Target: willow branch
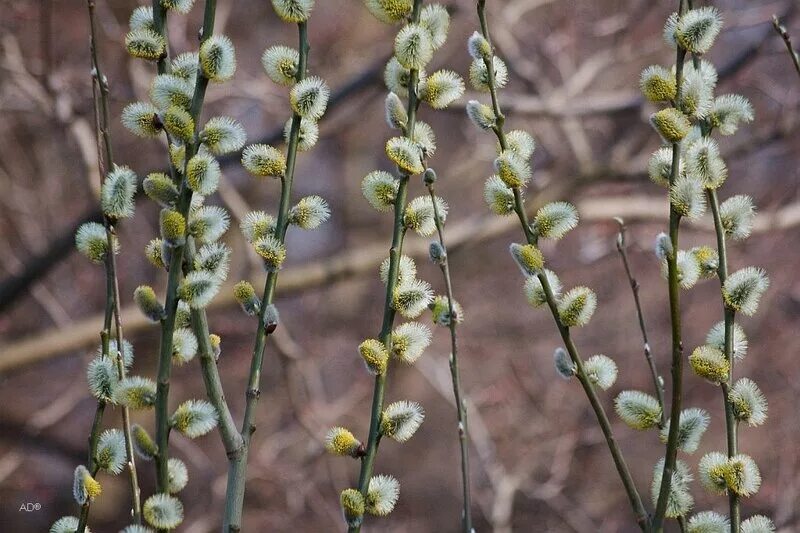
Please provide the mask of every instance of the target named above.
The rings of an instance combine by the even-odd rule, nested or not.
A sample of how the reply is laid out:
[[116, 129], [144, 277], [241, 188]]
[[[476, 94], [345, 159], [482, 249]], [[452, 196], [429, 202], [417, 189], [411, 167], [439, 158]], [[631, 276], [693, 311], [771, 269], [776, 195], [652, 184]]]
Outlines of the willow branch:
[[[568, 327], [564, 326], [559, 316], [556, 300], [547, 278], [544, 274], [538, 274], [538, 278], [543, 288], [549, 308], [569, 355], [576, 367], [576, 374], [588, 398], [602, 431], [638, 523], [642, 530], [648, 530], [648, 516], [620, 448], [613, 434], [609, 420], [592, 384], [585, 373], [583, 362], [573, 341]], [[503, 151], [507, 148], [504, 130], [504, 120], [498, 97], [494, 78], [493, 57], [483, 58], [487, 69], [492, 106], [496, 118], [493, 130]], [[514, 210], [518, 218], [527, 242], [536, 246], [538, 239], [530, 227], [520, 188], [512, 188], [514, 199]], [[477, 11], [483, 36], [491, 44], [485, 10], [485, 0], [477, 0]]]
[[[234, 454], [229, 454], [229, 463], [223, 531], [234, 533], [242, 530], [242, 517], [246, 480], [247, 461], [251, 437], [255, 430], [255, 410], [260, 394], [260, 383], [266, 337], [276, 329], [277, 324], [267, 322], [267, 312], [273, 302], [278, 278], [278, 271], [268, 273], [264, 286], [249, 374], [245, 409], [241, 430], [242, 444]], [[286, 171], [281, 179], [281, 193], [275, 233], [280, 242], [284, 245], [288, 221], [302, 118], [297, 113], [293, 113], [288, 142]], [[307, 22], [299, 22], [298, 26], [299, 58], [296, 81], [302, 81], [306, 76], [308, 56], [310, 49], [307, 32]]]
[[793, 63], [795, 69], [800, 76], [800, 56], [796, 50], [795, 50], [791, 41], [791, 37], [785, 27], [780, 22], [777, 15], [773, 15], [773, 19], [772, 23], [775, 30], [782, 39], [787, 49]]
[[427, 185], [434, 211], [434, 217], [439, 243], [444, 254], [439, 264], [445, 284], [449, 317], [448, 328], [450, 332], [451, 352], [449, 363], [452, 384], [457, 413], [459, 442], [461, 459], [462, 495], [463, 501], [462, 530], [466, 533], [473, 533], [471, 510], [471, 495], [469, 477], [469, 444], [468, 417], [464, 394], [461, 387], [460, 371], [458, 364], [458, 353], [456, 328], [459, 321], [455, 311], [454, 300], [447, 248], [445, 244], [443, 224], [439, 214], [438, 204], [432, 183]]
[[651, 349], [647, 334], [647, 330], [639, 294], [640, 285], [633, 274], [629, 263], [626, 246], [626, 227], [623, 219], [617, 217], [617, 221], [620, 227], [616, 243], [616, 247], [621, 258], [625, 272], [629, 282], [633, 296], [636, 309], [638, 322], [643, 341], [643, 351], [650, 371], [658, 401], [661, 408], [661, 426], [663, 427], [665, 423], [664, 400], [664, 393], [663, 382], [658, 373], [656, 365], [653, 358]]

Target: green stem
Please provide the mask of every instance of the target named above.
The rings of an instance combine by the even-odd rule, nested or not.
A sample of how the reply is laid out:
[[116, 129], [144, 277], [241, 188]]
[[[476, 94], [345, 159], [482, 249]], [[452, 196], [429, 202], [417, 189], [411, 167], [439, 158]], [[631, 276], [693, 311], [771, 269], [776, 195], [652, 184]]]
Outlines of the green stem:
[[[401, 171], [399, 178], [399, 185], [394, 204], [394, 217], [392, 243], [389, 252], [389, 269], [387, 280], [382, 325], [379, 339], [390, 354], [392, 349], [391, 333], [396, 313], [393, 307], [394, 294], [398, 279], [400, 261], [405, 233], [403, 219], [407, 198], [409, 174]], [[381, 437], [380, 426], [384, 402], [388, 365], [386, 371], [375, 377], [373, 396], [370, 412], [370, 423], [367, 446], [361, 460], [358, 489], [366, 500], [370, 480], [374, 469], [374, 464]], [[419, 79], [419, 70], [410, 69], [408, 89], [407, 114], [408, 118], [405, 133], [406, 138], [413, 138], [415, 127], [417, 110], [419, 104], [417, 90]], [[418, 23], [423, 0], [415, 0], [411, 16], [411, 22]], [[361, 529], [361, 524], [348, 528], [349, 533], [358, 533]]]
[[[251, 438], [255, 430], [255, 410], [260, 394], [260, 383], [266, 339], [274, 330], [277, 325], [267, 323], [267, 309], [273, 303], [278, 277], [278, 271], [268, 273], [264, 287], [249, 375], [244, 416], [241, 428], [241, 445], [232, 453], [228, 453], [229, 463], [223, 532], [235, 533], [242, 530], [242, 517], [246, 480], [247, 462]], [[286, 171], [281, 180], [281, 194], [275, 234], [283, 245], [288, 227], [288, 221], [300, 134], [301, 118], [298, 114], [293, 113], [287, 149], [287, 160]], [[299, 58], [296, 80], [301, 81], [306, 77], [309, 50], [307, 22], [299, 22], [298, 26]]]
[[465, 533], [473, 532], [471, 512], [471, 495], [469, 477], [469, 454], [467, 410], [461, 386], [460, 373], [458, 363], [457, 337], [456, 330], [458, 320], [455, 313], [453, 292], [446, 245], [444, 239], [443, 224], [440, 217], [433, 185], [428, 185], [428, 189], [434, 210], [434, 216], [439, 242], [445, 255], [439, 266], [444, 278], [450, 319], [448, 326], [450, 332], [451, 346], [451, 353], [449, 364], [457, 413], [459, 442], [461, 459], [462, 496], [463, 500], [462, 529]]
[[[730, 370], [726, 382], [721, 383], [726, 425], [727, 452], [729, 457], [735, 456], [738, 452], [737, 424], [735, 419], [733, 405], [729, 397], [730, 389], [733, 379], [735, 356], [733, 352], [733, 340], [735, 320], [735, 311], [726, 305], [723, 298], [724, 322], [724, 354], [730, 365]], [[727, 278], [728, 270], [727, 250], [725, 232], [721, 218], [717, 190], [707, 190], [707, 196], [714, 223], [719, 261], [717, 272], [721, 287]], [[740, 533], [741, 515], [739, 497], [733, 491], [729, 491], [730, 533]]]
[[[672, 479], [677, 457], [683, 382], [683, 351], [680, 308], [680, 291], [677, 264], [677, 254], [679, 247], [679, 236], [680, 214], [670, 205], [669, 235], [673, 252], [667, 256], [668, 282], [672, 346], [672, 361], [671, 365], [672, 393], [670, 416], [670, 426], [667, 440], [664, 467], [659, 495], [652, 521], [653, 531], [659, 533], [663, 530], [665, 517]], [[681, 142], [672, 143], [672, 164], [669, 185], [673, 185], [678, 177], [680, 162]], [[676, 55], [676, 94], [680, 94], [682, 86], [684, 61], [687, 52], [679, 46]], [[679, 8], [679, 16], [683, 11], [684, 5], [682, 1]]]
[[[559, 317], [556, 300], [545, 274], [538, 274], [538, 278], [543, 288], [549, 308], [569, 355], [576, 367], [576, 374], [585, 392], [603, 433], [639, 526], [644, 532], [649, 530], [648, 516], [620, 448], [613, 434], [610, 422], [591, 382], [586, 375], [581, 357], [573, 341], [568, 327], [564, 326]], [[484, 59], [488, 72], [489, 88], [496, 121], [493, 129], [502, 150], [506, 150], [507, 146], [504, 129], [504, 117], [499, 103], [492, 65], [492, 58]], [[518, 217], [527, 242], [534, 245], [538, 245], [538, 238], [530, 226], [525, 208], [521, 190], [517, 188], [512, 188], [514, 199], [514, 210]], [[477, 11], [483, 36], [491, 44], [485, 10], [485, 0], [477, 0]]]
[[643, 312], [640, 300], [639, 292], [640, 286], [633, 274], [629, 262], [626, 247], [626, 227], [622, 219], [617, 219], [620, 228], [616, 244], [619, 253], [630, 285], [634, 300], [636, 309], [639, 327], [642, 335], [645, 359], [647, 361], [654, 387], [661, 410], [661, 428], [666, 423], [664, 406], [665, 408], [663, 383], [658, 374], [657, 368], [653, 359]]

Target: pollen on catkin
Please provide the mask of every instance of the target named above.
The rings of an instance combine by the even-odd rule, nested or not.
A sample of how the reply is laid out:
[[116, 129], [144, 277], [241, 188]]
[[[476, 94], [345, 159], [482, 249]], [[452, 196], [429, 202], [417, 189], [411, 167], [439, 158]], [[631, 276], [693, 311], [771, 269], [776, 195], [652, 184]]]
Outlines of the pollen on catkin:
[[139, 6], [132, 10], [129, 20], [129, 30], [149, 29], [154, 31], [153, 9], [151, 5], [147, 5], [145, 6]]
[[325, 439], [325, 447], [328, 452], [334, 455], [345, 456], [358, 457], [362, 446], [361, 442], [348, 430], [342, 427], [333, 427], [327, 433]]
[[[94, 263], [100, 264], [105, 261], [108, 250], [108, 238], [105, 228], [102, 224], [94, 222], [88, 222], [81, 225], [76, 233], [75, 239], [76, 247], [80, 253]], [[117, 240], [112, 237], [112, 241], [114, 249], [114, 253], [118, 253], [119, 249]]]
[[736, 311], [748, 316], [752, 316], [757, 310], [761, 296], [769, 286], [769, 280], [766, 274], [762, 269], [754, 267], [746, 267], [735, 272], [729, 275], [723, 286], [723, 297], [727, 306]]
[[576, 208], [572, 204], [565, 202], [552, 202], [544, 206], [537, 211], [532, 224], [534, 231], [542, 238], [547, 238], [556, 240], [560, 239], [568, 232], [576, 227], [578, 223], [578, 213]]
[[745, 454], [738, 454], [728, 460], [728, 465], [723, 474], [726, 483], [729, 490], [740, 496], [748, 497], [757, 493], [761, 485], [762, 479], [759, 469], [755, 461], [749, 456]]
[[400, 484], [394, 476], [380, 474], [372, 477], [369, 482], [365, 510], [366, 512], [375, 516], [386, 516], [392, 512], [399, 497]]
[[529, 276], [533, 276], [539, 273], [544, 268], [544, 257], [541, 251], [535, 246], [531, 244], [522, 245], [517, 243], [512, 243], [509, 248], [510, 254], [524, 275]]
[[[532, 156], [536, 147], [536, 143], [532, 136], [527, 132], [523, 130], [513, 130], [505, 134], [507, 149], [515, 153], [520, 157], [528, 161]], [[499, 155], [503, 150], [498, 141], [496, 148]]]
[[616, 363], [610, 358], [601, 354], [590, 356], [584, 363], [584, 371], [588, 380], [595, 385], [604, 390], [608, 390], [615, 383], [618, 373], [618, 369]]
[[532, 172], [530, 165], [527, 160], [519, 156], [516, 152], [510, 151], [504, 151], [494, 161], [494, 168], [497, 175], [509, 188], [517, 188], [525, 186], [531, 178]]
[[575, 287], [564, 294], [558, 302], [558, 308], [559, 318], [562, 324], [567, 327], [584, 326], [588, 323], [593, 315], [596, 308], [597, 302], [595, 293], [590, 289], [586, 287]]
[[625, 423], [633, 429], [644, 430], [657, 426], [660, 422], [662, 411], [657, 399], [650, 395], [640, 391], [630, 390], [620, 392], [616, 398], [614, 404], [616, 412]]
[[[679, 250], [676, 259], [676, 263], [677, 277], [679, 285], [682, 289], [690, 289], [699, 281], [701, 273], [700, 266], [695, 256], [690, 252], [683, 250]], [[668, 279], [668, 261], [665, 259], [661, 261], [661, 274], [664, 279]]]
[[172, 105], [166, 110], [163, 115], [162, 121], [165, 129], [175, 138], [188, 143], [194, 136], [194, 121], [190, 113], [181, 107]]
[[640, 79], [640, 87], [642, 92], [646, 99], [652, 102], [666, 102], [670, 101], [676, 97], [676, 82], [675, 75], [666, 68], [656, 65], [652, 65], [642, 71]]
[[405, 442], [413, 436], [421, 425], [424, 419], [424, 411], [418, 403], [405, 400], [390, 403], [384, 410], [381, 417], [381, 431], [383, 435], [401, 443]]
[[286, 159], [281, 151], [269, 145], [261, 144], [256, 144], [245, 147], [242, 154], [241, 162], [245, 169], [251, 174], [258, 177], [264, 177], [269, 176], [276, 177], [280, 177], [284, 175], [286, 168]]
[[145, 317], [154, 322], [158, 322], [165, 316], [164, 307], [158, 300], [152, 287], [145, 285], [141, 285], [134, 290], [134, 301], [139, 309]]
[[227, 231], [230, 221], [230, 217], [226, 210], [219, 206], [204, 206], [190, 211], [189, 220], [189, 233], [197, 240], [201, 242], [212, 242], [218, 240]]
[[151, 61], [155, 61], [161, 58], [166, 52], [166, 42], [163, 36], [148, 28], [143, 28], [130, 31], [125, 35], [125, 48], [132, 57]]
[[234, 47], [231, 41], [227, 36], [221, 35], [213, 35], [201, 43], [199, 54], [199, 59], [200, 65], [203, 75], [211, 81], [216, 82], [223, 82], [232, 78], [236, 70], [237, 66]]
[[432, 74], [420, 83], [419, 97], [434, 109], [443, 109], [463, 96], [465, 88], [464, 83], [460, 76], [454, 72], [449, 70], [438, 70]]
[[486, 181], [484, 187], [484, 198], [485, 202], [491, 211], [496, 214], [502, 216], [509, 215], [514, 213], [515, 202], [513, 192], [497, 175], [492, 175]]
[[117, 383], [113, 391], [113, 399], [115, 403], [125, 406], [133, 410], [142, 410], [151, 408], [155, 405], [156, 391], [156, 384], [149, 378], [138, 376], [128, 376]]
[[424, 280], [414, 279], [399, 283], [394, 292], [392, 307], [405, 318], [410, 319], [417, 318], [427, 308], [433, 299], [433, 293], [430, 284]]
[[246, 138], [245, 130], [241, 124], [232, 118], [224, 116], [218, 116], [208, 120], [199, 135], [199, 139], [208, 149], [211, 153], [218, 156], [223, 155], [240, 150], [244, 145]]
[[170, 425], [175, 429], [190, 438], [196, 438], [204, 435], [211, 431], [217, 425], [218, 417], [216, 409], [207, 400], [189, 400], [180, 404], [170, 419]]
[[451, 323], [455, 322], [457, 324], [463, 322], [464, 318], [464, 311], [460, 304], [454, 298], [453, 303], [453, 313], [450, 312], [450, 301], [448, 297], [444, 295], [437, 295], [429, 306], [432, 316], [433, 323], [444, 327], [450, 327]]
[[315, 229], [327, 221], [330, 216], [330, 209], [326, 201], [319, 196], [313, 195], [300, 199], [290, 210], [288, 214], [288, 222], [293, 225], [306, 230], [310, 230]]
[[411, 138], [414, 143], [418, 146], [423, 158], [427, 158], [433, 156], [436, 150], [436, 139], [434, 131], [430, 125], [423, 121], [417, 121]]
[[425, 169], [422, 163], [422, 154], [418, 145], [413, 141], [405, 137], [393, 137], [388, 140], [385, 147], [386, 154], [389, 159], [399, 167], [402, 171], [412, 175], [422, 173]]
[[309, 119], [317, 121], [323, 116], [327, 107], [330, 94], [330, 89], [326, 83], [322, 78], [315, 76], [311, 76], [296, 83], [292, 88], [289, 95], [291, 107], [296, 114], [305, 119]]
[[164, 173], [156, 172], [148, 175], [143, 181], [143, 189], [145, 193], [149, 198], [163, 207], [168, 207], [173, 206], [178, 197], [179, 193], [177, 188], [171, 178]]
[[[693, 453], [697, 450], [701, 439], [708, 427], [710, 422], [710, 417], [707, 411], [699, 408], [689, 408], [681, 411], [679, 424], [677, 444], [680, 449], [687, 453]], [[660, 429], [659, 437], [662, 443], [667, 443], [671, 419], [668, 419], [663, 428]]]
[[478, 32], [476, 30], [468, 39], [467, 44], [468, 53], [475, 59], [479, 58], [484, 59], [489, 59], [492, 55], [492, 47], [486, 38]]
[[[438, 213], [439, 224], [444, 224], [448, 211], [448, 206], [439, 196], [432, 200], [429, 195], [415, 198], [407, 204], [404, 212], [403, 221], [405, 227], [414, 231], [420, 235], [426, 237], [432, 235], [436, 232], [437, 226], [436, 214]], [[434, 200], [437, 204], [434, 210]]]
[[247, 241], [252, 244], [265, 237], [274, 235], [276, 225], [276, 221], [274, 217], [263, 211], [253, 211], [246, 214], [240, 223], [240, 228]]
[[123, 469], [127, 462], [127, 458], [125, 444], [125, 435], [118, 429], [109, 429], [102, 432], [99, 437], [95, 457], [96, 463], [99, 468], [112, 474], [119, 474]]
[[673, 108], [667, 108], [651, 115], [650, 122], [665, 142], [674, 143], [681, 141], [689, 132], [691, 128], [691, 124], [686, 116], [680, 110]]
[[369, 372], [375, 375], [382, 375], [386, 370], [389, 358], [389, 354], [383, 343], [376, 339], [367, 339], [360, 344], [358, 348], [359, 353], [365, 364]]
[[158, 493], [149, 497], [143, 504], [142, 513], [147, 523], [155, 528], [168, 530], [176, 528], [182, 523], [184, 516], [184, 507], [180, 500], [173, 496], [163, 493]]
[[192, 271], [186, 275], [178, 287], [177, 293], [181, 300], [185, 301], [192, 309], [201, 309], [206, 307], [216, 295], [221, 285], [221, 280], [211, 273], [204, 271]]
[[707, 345], [703, 345], [696, 348], [689, 357], [689, 362], [694, 372], [699, 376], [714, 384], [718, 384], [728, 379], [730, 368], [730, 364], [725, 357], [723, 352], [712, 346]]
[[198, 153], [187, 162], [185, 175], [187, 184], [192, 191], [204, 196], [208, 196], [214, 193], [218, 188], [221, 175], [221, 171], [219, 163], [212, 155], [206, 154]]
[[732, 386], [728, 398], [733, 407], [734, 415], [737, 420], [746, 423], [752, 427], [761, 425], [766, 421], [767, 417], [768, 404], [765, 397], [756, 383], [748, 378], [741, 378]]
[[718, 252], [709, 246], [699, 246], [691, 249], [689, 252], [696, 262], [699, 268], [701, 277], [707, 279], [716, 276], [719, 263], [719, 259]]
[[247, 315], [254, 316], [259, 312], [261, 304], [259, 297], [257, 296], [253, 287], [248, 281], [240, 281], [234, 286], [233, 293], [236, 300]]
[[708, 491], [718, 494], [724, 494], [727, 489], [726, 477], [729, 466], [727, 455], [720, 452], [711, 452], [704, 455], [701, 459], [698, 466], [698, 472], [701, 483]]
[[704, 187], [708, 189], [715, 189], [721, 186], [727, 177], [727, 168], [720, 155], [719, 147], [716, 141], [709, 137], [701, 137], [690, 145], [686, 151], [685, 156], [687, 173], [700, 180]]
[[186, 225], [185, 218], [178, 211], [171, 209], [163, 209], [160, 213], [160, 227], [161, 237], [165, 243], [175, 246], [181, 244], [185, 241]]
[[198, 71], [199, 55], [197, 52], [185, 52], [178, 55], [172, 59], [171, 64], [170, 73], [174, 76], [181, 78], [187, 81], [191, 84], [195, 83]]
[[80, 505], [84, 505], [92, 501], [101, 494], [102, 490], [100, 483], [94, 478], [85, 466], [80, 465], [74, 470], [73, 489], [73, 495], [76, 502]]
[[342, 510], [344, 519], [348, 527], [357, 527], [361, 525], [363, 521], [363, 517], [365, 510], [365, 501], [363, 496], [357, 489], [346, 489], [340, 493], [340, 503]]
[[158, 451], [157, 447], [151, 436], [147, 432], [144, 428], [137, 424], [133, 424], [131, 428], [131, 433], [134, 450], [141, 459], [148, 460], [152, 460], [157, 455]]
[[[400, 64], [396, 58], [392, 57], [387, 63], [384, 72], [384, 83], [390, 91], [396, 93], [399, 97], [404, 98], [408, 96], [408, 88], [411, 81], [410, 70]], [[418, 81], [420, 84], [424, 83], [426, 77], [424, 71], [419, 71], [418, 76]]]
[[152, 81], [149, 93], [151, 99], [158, 109], [163, 111], [172, 106], [180, 107], [186, 110], [190, 108], [193, 96], [193, 85], [187, 80], [171, 74], [159, 74]]
[[[685, 516], [691, 509], [694, 503], [694, 499], [691, 494], [689, 484], [693, 479], [688, 465], [683, 460], [677, 460], [674, 467], [670, 488], [667, 500], [667, 505], [665, 516], [669, 518], [674, 518]], [[660, 494], [664, 470], [665, 459], [661, 458], [655, 466], [653, 480], [651, 486], [651, 500], [654, 506], [657, 504]]]
[[271, 235], [267, 235], [253, 242], [253, 247], [256, 252], [262, 259], [263, 266], [267, 272], [276, 272], [281, 269], [287, 255], [285, 245], [277, 238]]
[[399, 187], [399, 183], [390, 173], [380, 170], [370, 172], [363, 178], [361, 186], [363, 195], [372, 207], [380, 212], [384, 212], [389, 210], [393, 207]]
[[423, 354], [425, 349], [430, 345], [432, 336], [430, 329], [426, 326], [417, 322], [409, 322], [397, 326], [392, 332], [392, 354], [399, 360], [407, 364], [413, 364]]
[[274, 83], [285, 86], [292, 86], [296, 81], [299, 59], [299, 52], [295, 49], [285, 46], [279, 45], [268, 47], [261, 56], [261, 63], [267, 75]]

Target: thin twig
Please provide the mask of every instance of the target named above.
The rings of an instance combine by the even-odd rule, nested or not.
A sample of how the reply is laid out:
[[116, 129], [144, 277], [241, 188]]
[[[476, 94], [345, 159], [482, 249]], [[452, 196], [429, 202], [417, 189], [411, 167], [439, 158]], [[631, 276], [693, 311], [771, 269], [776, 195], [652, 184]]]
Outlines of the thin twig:
[[800, 76], [800, 56], [796, 50], [795, 50], [791, 41], [791, 37], [785, 27], [780, 22], [777, 15], [773, 15], [773, 27], [782, 39], [792, 60], [795, 69]]
[[466, 533], [473, 533], [471, 510], [471, 496], [469, 476], [469, 446], [468, 415], [465, 400], [465, 396], [462, 390], [458, 360], [457, 335], [456, 330], [460, 317], [456, 315], [447, 248], [445, 244], [443, 224], [439, 214], [438, 204], [433, 185], [426, 182], [433, 207], [435, 223], [439, 241], [443, 253], [439, 266], [444, 278], [449, 315], [448, 328], [450, 332], [451, 346], [451, 354], [449, 360], [450, 371], [457, 413], [459, 442], [461, 458], [461, 473], [463, 505], [462, 518], [462, 530]]
[[643, 338], [643, 348], [645, 357], [650, 371], [658, 401], [661, 408], [661, 428], [665, 423], [664, 400], [663, 379], [659, 376], [648, 339], [645, 321], [639, 294], [640, 285], [633, 275], [628, 258], [626, 246], [626, 226], [622, 218], [615, 218], [620, 227], [616, 242], [616, 247], [619, 253], [630, 285], [634, 300], [636, 309], [639, 327]]

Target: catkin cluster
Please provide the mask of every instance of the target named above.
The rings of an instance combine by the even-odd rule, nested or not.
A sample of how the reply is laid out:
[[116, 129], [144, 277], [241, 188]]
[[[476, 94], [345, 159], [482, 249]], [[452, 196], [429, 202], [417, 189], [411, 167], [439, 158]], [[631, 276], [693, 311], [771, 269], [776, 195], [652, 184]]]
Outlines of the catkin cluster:
[[[389, 127], [399, 132], [385, 144], [386, 158], [396, 166], [396, 174], [381, 169], [370, 172], [362, 179], [362, 192], [368, 203], [378, 211], [394, 213], [392, 251], [379, 268], [379, 276], [386, 288], [384, 325], [379, 337], [364, 340], [358, 347], [358, 353], [369, 373], [375, 376], [375, 394], [368, 441], [362, 444], [348, 428], [333, 427], [326, 437], [326, 448], [333, 454], [361, 459], [361, 473], [358, 487], [344, 490], [340, 497], [344, 518], [351, 531], [359, 530], [366, 514], [383, 517], [392, 511], [399, 496], [399, 483], [393, 476], [372, 474], [379, 441], [386, 436], [401, 443], [411, 438], [423, 422], [425, 410], [416, 402], [402, 399], [385, 405], [382, 398], [391, 360], [413, 365], [431, 342], [430, 328], [416, 320], [430, 309], [434, 323], [444, 325], [463, 320], [463, 311], [455, 301], [452, 314], [447, 296], [435, 296], [430, 283], [418, 278], [414, 259], [402, 254], [403, 241], [409, 229], [424, 237], [431, 237], [445, 221], [449, 207], [440, 197], [430, 194], [407, 200], [411, 179], [426, 174], [427, 162], [437, 149], [433, 127], [415, 117], [423, 104], [433, 109], [444, 109], [464, 94], [464, 83], [459, 75], [449, 70], [426, 71], [436, 51], [445, 43], [451, 18], [445, 8], [438, 4], [423, 6], [421, 0], [403, 0], [399, 1], [367, 0], [365, 5], [377, 19], [388, 24], [402, 24], [394, 40], [394, 54], [385, 67], [384, 78], [388, 92], [385, 102], [385, 118]], [[409, 321], [394, 327], [394, 318], [398, 314]]]

